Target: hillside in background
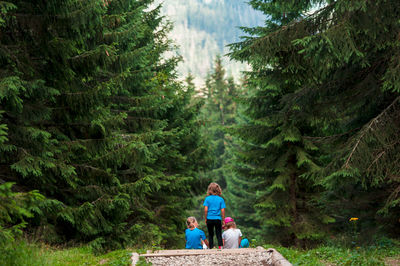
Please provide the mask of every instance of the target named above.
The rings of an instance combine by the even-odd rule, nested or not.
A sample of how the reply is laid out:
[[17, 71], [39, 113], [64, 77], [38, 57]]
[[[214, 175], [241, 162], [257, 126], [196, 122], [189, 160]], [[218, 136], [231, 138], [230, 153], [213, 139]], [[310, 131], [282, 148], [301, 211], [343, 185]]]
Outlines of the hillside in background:
[[[252, 27], [258, 25], [263, 25], [264, 18], [263, 14], [255, 10], [243, 0], [164, 0], [157, 3], [163, 3], [162, 11], [174, 24], [174, 28], [171, 33], [170, 36], [180, 48], [179, 51], [185, 61], [179, 65], [178, 70], [180, 74], [184, 77], [190, 72], [195, 76], [197, 85], [202, 85], [207, 74], [210, 69], [217, 54], [225, 54], [229, 51], [226, 45], [239, 41], [244, 34], [238, 27], [241, 26]], [[240, 71], [244, 69], [246, 65], [231, 61], [224, 56], [223, 63], [227, 70], [227, 74], [234, 76], [237, 81], [240, 75]]]

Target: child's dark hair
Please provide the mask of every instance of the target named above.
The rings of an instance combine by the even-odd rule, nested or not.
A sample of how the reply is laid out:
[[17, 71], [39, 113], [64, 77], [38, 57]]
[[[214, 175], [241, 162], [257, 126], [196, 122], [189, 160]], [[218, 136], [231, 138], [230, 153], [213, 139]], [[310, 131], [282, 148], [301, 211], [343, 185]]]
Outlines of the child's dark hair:
[[188, 217], [186, 222], [188, 227], [189, 228], [193, 228], [195, 227], [194, 223], [198, 222], [197, 221], [195, 217]]
[[216, 183], [215, 184], [214, 182], [209, 184], [207, 192], [207, 196], [211, 195], [215, 195], [220, 196], [222, 195], [222, 190], [220, 186]]

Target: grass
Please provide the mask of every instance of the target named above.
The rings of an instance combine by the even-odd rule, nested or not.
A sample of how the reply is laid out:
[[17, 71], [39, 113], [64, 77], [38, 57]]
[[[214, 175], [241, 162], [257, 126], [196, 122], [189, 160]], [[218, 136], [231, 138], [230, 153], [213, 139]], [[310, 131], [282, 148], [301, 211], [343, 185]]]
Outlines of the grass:
[[42, 255], [47, 265], [61, 266], [64, 265], [114, 265], [129, 265], [131, 256], [132, 250], [118, 250], [107, 253], [103, 255], [99, 256], [94, 255], [90, 248], [86, 247], [76, 247], [78, 248], [60, 249], [51, 249], [42, 250]]
[[37, 246], [31, 245], [24, 241], [11, 241], [13, 242], [8, 242], [0, 244], [0, 248], [1, 260], [0, 265], [6, 265], [4, 266], [13, 265], [45, 265], [45, 261], [40, 255], [41, 249]]
[[130, 265], [130, 258], [133, 251], [129, 249], [112, 251], [103, 255], [96, 256], [88, 246], [69, 248], [56, 248], [40, 244], [30, 244], [23, 240], [21, 240], [11, 243], [9, 243], [5, 246], [0, 248], [0, 252], [2, 255], [2, 260], [0, 264], [5, 266], [12, 265], [20, 265], [55, 266], [68, 265], [72, 266], [77, 265], [107, 265], [109, 266]]
[[[350, 249], [332, 246], [322, 246], [309, 250], [302, 250], [293, 248], [275, 247], [282, 255], [294, 265], [311, 265], [309, 266], [318, 265], [363, 265], [367, 266], [372, 265], [400, 265], [400, 247], [396, 246], [386, 247], [379, 247], [375, 246], [365, 247], [357, 247]], [[265, 246], [266, 249], [272, 246]]]

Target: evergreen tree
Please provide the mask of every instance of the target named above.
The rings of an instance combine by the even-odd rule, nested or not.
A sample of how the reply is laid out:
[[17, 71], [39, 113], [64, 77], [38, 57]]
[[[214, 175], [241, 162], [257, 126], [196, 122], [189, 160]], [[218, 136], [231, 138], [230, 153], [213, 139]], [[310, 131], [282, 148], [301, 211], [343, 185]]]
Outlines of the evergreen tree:
[[187, 197], [191, 198], [191, 207], [188, 211], [188, 216], [194, 216], [198, 220], [199, 226], [202, 230], [207, 230], [204, 220], [204, 209], [203, 204], [207, 188], [212, 179], [208, 174], [212, 166], [214, 158], [212, 153], [212, 149], [211, 136], [204, 134], [205, 129], [209, 122], [208, 119], [201, 114], [204, 108], [205, 103], [204, 94], [204, 90], [198, 90], [193, 82], [194, 76], [189, 73], [185, 80], [186, 85], [187, 89], [193, 92], [191, 99], [191, 105], [196, 105], [200, 107], [200, 110], [198, 110], [198, 118], [196, 124], [200, 131], [201, 137], [203, 143], [202, 147], [203, 151], [203, 155], [201, 159], [206, 167], [202, 167], [197, 173], [197, 178], [191, 181], [190, 188]]
[[[130, 20], [125, 17], [120, 24], [115, 24], [114, 19], [125, 10], [129, 9], [129, 1], [124, 5], [110, 3], [108, 11], [108, 18], [115, 33], [115, 40], [111, 38], [109, 43], [118, 43], [118, 47], [115, 47], [116, 53], [126, 52], [120, 57], [124, 68], [124, 73], [119, 77], [115, 74], [109, 73], [111, 77], [116, 76], [123, 79], [112, 101], [112, 110], [117, 113], [126, 111], [127, 115], [120, 136], [124, 142], [119, 148], [122, 152], [121, 163], [118, 167], [118, 172], [121, 177], [120, 181], [125, 191], [131, 197], [130, 208], [132, 212], [127, 220], [132, 226], [135, 242], [158, 245], [178, 245], [177, 239], [184, 239], [177, 235], [182, 232], [185, 215], [184, 210], [190, 206], [190, 200], [186, 192], [197, 168], [203, 163], [201, 159], [203, 150], [200, 146], [201, 142], [196, 125], [196, 111], [200, 106], [189, 104], [193, 90], [186, 90], [174, 80], [177, 61], [175, 57], [164, 61], [162, 57], [163, 53], [169, 50], [171, 46], [166, 34], [170, 26], [164, 23], [158, 18], [159, 8], [147, 13], [142, 11], [152, 0], [138, 6], [129, 16]], [[110, 164], [115, 164], [115, 160], [111, 160]]]
[[[121, 239], [124, 225], [122, 217], [128, 214], [127, 208], [121, 208], [126, 197], [114, 189], [119, 183], [115, 174], [99, 162], [99, 158], [103, 158], [111, 154], [118, 141], [112, 133], [122, 121], [122, 114], [112, 114], [107, 106], [106, 98], [112, 93], [102, 72], [113, 63], [107, 54], [107, 47], [103, 40], [101, 20], [106, 6], [97, 1], [88, 1], [84, 3], [49, 1], [37, 4], [16, 0], [17, 9], [7, 17], [1, 40], [2, 60], [2, 105], [5, 109], [4, 117], [9, 129], [9, 140], [5, 143], [11, 147], [2, 151], [2, 173], [7, 175], [7, 180], [16, 182], [20, 190], [37, 189], [49, 199], [34, 209], [36, 215], [30, 222], [36, 229], [37, 234], [49, 241], [64, 241], [70, 239], [89, 241], [106, 242], [100, 236], [108, 235], [110, 247]], [[121, 215], [114, 215], [117, 211]]]
[[38, 236], [50, 242], [79, 241], [91, 242], [95, 248], [118, 248], [128, 243], [176, 245], [179, 234], [183, 229], [185, 210], [188, 206], [187, 189], [197, 170], [203, 163], [204, 151], [196, 122], [199, 105], [191, 105], [190, 98], [193, 93], [175, 81], [177, 58], [164, 60], [162, 54], [172, 48], [166, 34], [170, 28], [159, 15], [159, 8], [147, 10], [153, 1], [52, 1], [34, 4], [24, 1], [14, 1], [13, 11], [5, 15], [0, 38], [0, 100], [3, 111], [2, 130], [8, 128], [8, 138], [1, 146], [0, 153], [1, 163], [0, 174], [7, 181], [14, 181], [19, 190], [39, 190], [47, 199], [33, 209], [34, 217], [29, 221]]
[[[223, 196], [226, 200], [227, 208], [226, 216], [232, 215], [232, 204], [229, 203], [229, 195], [227, 183], [231, 172], [227, 167], [227, 163], [230, 158], [230, 154], [227, 149], [231, 144], [232, 140], [231, 136], [226, 132], [227, 127], [235, 123], [236, 103], [233, 101], [239, 92], [239, 87], [235, 83], [232, 77], [227, 78], [226, 76], [221, 57], [217, 56], [215, 60], [215, 65], [208, 75], [206, 80], [205, 87], [201, 93], [202, 97], [204, 97], [205, 103], [201, 111], [201, 116], [204, 121], [203, 136], [209, 142], [210, 152], [213, 162], [210, 166], [210, 170], [203, 173], [201, 184], [201, 191], [198, 192], [202, 195], [198, 197], [198, 205], [202, 208], [201, 204], [204, 199], [208, 184], [211, 182], [217, 182], [223, 190]], [[201, 221], [205, 212], [200, 212]]]
[[[31, 210], [32, 205], [37, 205], [38, 201], [43, 198], [37, 191], [33, 191], [26, 193], [21, 192], [17, 193], [12, 190], [13, 183], [9, 182], [5, 182], [6, 175], [1, 174], [0, 177], [0, 251], [5, 254], [6, 250], [5, 244], [13, 242], [15, 237], [20, 235], [23, 229], [26, 225], [25, 219], [33, 216]], [[0, 106], [0, 151], [7, 151], [12, 150], [12, 146], [8, 144], [8, 128], [7, 124], [3, 124], [3, 115], [5, 112]], [[0, 21], [0, 29], [3, 27], [6, 21], [6, 14], [16, 8], [14, 4], [7, 2], [2, 2], [0, 5], [1, 14]], [[4, 83], [0, 85], [0, 101], [7, 97], [15, 97], [12, 93], [6, 94], [5, 84]]]
[[[301, 17], [301, 13], [310, 7], [310, 1], [305, 1], [301, 4], [297, 1], [252, 1], [253, 6], [263, 12], [270, 17], [265, 28], [249, 29], [248, 32], [261, 36], [232, 45], [233, 52], [232, 57], [240, 60], [244, 60], [253, 66], [253, 71], [249, 73], [249, 92], [242, 101], [245, 106], [244, 113], [247, 119], [234, 130], [241, 141], [241, 146], [237, 152], [237, 168], [238, 174], [246, 177], [248, 183], [256, 194], [256, 203], [257, 217], [263, 229], [263, 236], [286, 245], [307, 245], [323, 238], [324, 232], [322, 224], [330, 221], [329, 217], [321, 216], [315, 202], [315, 197], [320, 189], [309, 175], [319, 169], [315, 158], [318, 148], [304, 136], [312, 134], [313, 129], [300, 106], [286, 104], [286, 99], [303, 85], [302, 80], [298, 78], [299, 71], [292, 73], [285, 53], [297, 54], [291, 46], [291, 40], [285, 39], [278, 36], [274, 40], [274, 33], [284, 27], [293, 20]], [[254, 49], [255, 42], [269, 37], [273, 40]]]
[[261, 234], [259, 220], [254, 207], [256, 203], [257, 197], [255, 193], [257, 184], [257, 182], [249, 180], [244, 173], [245, 172], [246, 165], [241, 161], [239, 152], [245, 144], [235, 134], [235, 128], [246, 123], [247, 119], [243, 114], [244, 103], [242, 105], [240, 100], [248, 93], [248, 79], [245, 77], [241, 83], [241, 89], [240, 94], [236, 95], [234, 103], [235, 107], [234, 118], [236, 123], [232, 123], [227, 129], [231, 140], [226, 152], [228, 158], [225, 167], [225, 175], [227, 182], [226, 196], [229, 209], [231, 216], [234, 217], [236, 223], [239, 227], [245, 237], [258, 242], [261, 243], [263, 237]]
[[[296, 195], [300, 197], [296, 204], [292, 204], [291, 210], [298, 209], [298, 215], [293, 212], [285, 216], [295, 222], [301, 211], [305, 210], [311, 219], [311, 207], [321, 205], [328, 216], [320, 215], [322, 222], [336, 221], [337, 228], [342, 230], [351, 216], [361, 217], [361, 223], [369, 231], [378, 222], [390, 230], [395, 222], [394, 214], [398, 209], [397, 176], [397, 150], [398, 128], [395, 120], [398, 115], [398, 81], [394, 77], [398, 67], [397, 55], [399, 43], [395, 33], [399, 27], [397, 6], [394, 1], [340, 1], [329, 1], [311, 16], [302, 13], [323, 1], [251, 1], [253, 6], [263, 11], [271, 17], [265, 28], [247, 29], [255, 36], [232, 46], [234, 58], [250, 62], [254, 69], [251, 79], [255, 82], [247, 115], [251, 118], [249, 123], [239, 128], [238, 132], [250, 147], [244, 150], [243, 160], [255, 176], [278, 176], [286, 170], [296, 173]], [[267, 185], [267, 195], [279, 186], [289, 192], [293, 179], [285, 184], [272, 177]], [[263, 154], [270, 159], [283, 158], [282, 154], [293, 154], [287, 160], [272, 162], [263, 161]], [[271, 158], [265, 150], [274, 147], [284, 149]], [[314, 224], [307, 233], [311, 238], [322, 226]], [[270, 173], [259, 165], [275, 165], [275, 169]], [[281, 203], [282, 199], [277, 198], [271, 200], [272, 206]], [[269, 207], [269, 202], [262, 200], [258, 207]], [[286, 232], [299, 229], [294, 223]], [[266, 190], [260, 188], [260, 200]], [[298, 238], [305, 236], [297, 230]], [[324, 167], [319, 172], [316, 164]], [[303, 214], [299, 220], [306, 221]]]
[[204, 135], [209, 136], [213, 148], [214, 164], [212, 167], [213, 170], [208, 174], [212, 180], [219, 183], [223, 189], [226, 188], [226, 182], [223, 171], [223, 168], [226, 162], [225, 153], [230, 137], [225, 133], [225, 128], [233, 123], [234, 123], [235, 105], [233, 100], [237, 93], [238, 89], [232, 78], [225, 78], [225, 70], [222, 64], [221, 56], [217, 56], [214, 67], [209, 74], [206, 80], [204, 96], [205, 94], [206, 100], [203, 110], [203, 116], [207, 123], [204, 129]]
[[[301, 49], [308, 60], [313, 53], [313, 60], [310, 60], [310, 68], [320, 79], [319, 83], [309, 82], [307, 90], [303, 89], [299, 94], [306, 91], [297, 101], [304, 104], [305, 100], [309, 105], [309, 112], [315, 112], [314, 106], [319, 106], [320, 118], [326, 130], [321, 135], [330, 136], [322, 141], [326, 156], [326, 166], [320, 175], [322, 183], [328, 191], [324, 195], [327, 212], [336, 218], [338, 227], [342, 229], [350, 217], [360, 217], [360, 229], [369, 233], [360, 235], [368, 239], [380, 230], [397, 236], [400, 232], [395, 224], [398, 223], [396, 214], [399, 210], [398, 181], [395, 177], [399, 174], [398, 159], [398, 135], [399, 97], [399, 81], [394, 76], [398, 69], [399, 63], [395, 56], [398, 52], [400, 43], [396, 34], [400, 26], [398, 19], [398, 5], [393, 1], [378, 1], [372, 2], [354, 1], [350, 3], [343, 1], [336, 1], [325, 7], [304, 22], [309, 27], [318, 27], [319, 34], [312, 36], [308, 35], [293, 43]], [[314, 22], [321, 21], [320, 25]], [[331, 22], [327, 22], [328, 17]]]
[[[251, 185], [240, 177], [234, 170], [238, 162], [233, 158], [235, 157], [234, 150], [240, 145], [236, 139], [230, 134], [230, 128], [235, 126], [238, 121], [237, 101], [239, 96], [243, 93], [241, 87], [235, 83], [232, 77], [225, 78], [225, 70], [222, 64], [220, 56], [215, 59], [215, 66], [210, 72], [206, 80], [205, 89], [201, 92], [205, 97], [205, 104], [202, 111], [205, 120], [207, 120], [203, 135], [208, 138], [213, 148], [214, 162], [211, 171], [205, 173], [202, 195], [199, 202], [204, 201], [204, 193], [209, 182], [214, 181], [219, 182], [223, 189], [223, 196], [226, 201], [227, 209], [226, 216], [232, 216], [246, 237], [255, 237], [258, 235], [257, 228], [258, 224], [256, 220], [252, 206], [255, 200]], [[203, 214], [201, 211], [200, 215], [202, 218]]]
[[0, 250], [2, 250], [3, 246], [7, 243], [14, 241], [16, 237], [20, 236], [22, 233], [22, 229], [27, 225], [25, 219], [32, 217], [32, 209], [36, 204], [44, 198], [37, 191], [33, 191], [26, 193], [21, 192], [17, 193], [12, 191], [13, 183], [1, 183], [0, 186]]

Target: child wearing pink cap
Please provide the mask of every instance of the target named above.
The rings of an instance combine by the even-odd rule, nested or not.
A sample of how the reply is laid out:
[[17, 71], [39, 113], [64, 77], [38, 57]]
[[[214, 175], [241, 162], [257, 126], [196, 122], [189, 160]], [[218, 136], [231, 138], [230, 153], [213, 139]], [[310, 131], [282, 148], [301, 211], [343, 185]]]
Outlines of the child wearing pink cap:
[[222, 235], [223, 243], [223, 247], [224, 249], [228, 249], [239, 248], [242, 238], [242, 234], [240, 229], [236, 228], [236, 225], [232, 217], [226, 217], [224, 221], [226, 230], [224, 231]]

